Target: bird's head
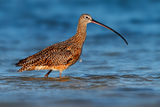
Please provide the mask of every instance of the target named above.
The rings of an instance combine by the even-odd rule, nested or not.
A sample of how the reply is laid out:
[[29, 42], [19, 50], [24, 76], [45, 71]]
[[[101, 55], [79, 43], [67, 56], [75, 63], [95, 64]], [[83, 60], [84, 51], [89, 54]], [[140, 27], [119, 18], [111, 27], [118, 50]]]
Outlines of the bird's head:
[[92, 22], [92, 17], [88, 14], [82, 14], [79, 20], [79, 23], [87, 24]]
[[112, 31], [121, 37], [126, 43], [128, 46], [128, 43], [123, 36], [122, 36], [117, 32], [111, 28], [95, 20], [88, 14], [82, 14], [79, 20], [79, 24], [83, 25], [87, 25], [89, 23], [94, 23], [104, 27]]

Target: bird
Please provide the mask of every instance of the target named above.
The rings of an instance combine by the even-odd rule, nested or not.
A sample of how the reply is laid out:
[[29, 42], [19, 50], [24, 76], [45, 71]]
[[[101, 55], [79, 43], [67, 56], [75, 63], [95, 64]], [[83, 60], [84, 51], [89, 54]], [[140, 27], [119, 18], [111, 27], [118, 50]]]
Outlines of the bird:
[[17, 72], [29, 71], [34, 70], [49, 70], [45, 75], [44, 77], [48, 77], [49, 74], [53, 71], [59, 71], [59, 77], [61, 77], [62, 72], [72, 65], [76, 63], [79, 59], [81, 61], [80, 57], [82, 52], [83, 45], [85, 41], [86, 37], [86, 31], [87, 25], [88, 23], [92, 23], [97, 24], [106, 28], [112, 31], [121, 37], [126, 43], [128, 46], [128, 43], [124, 37], [122, 36], [117, 32], [111, 28], [95, 20], [88, 14], [82, 14], [79, 19], [78, 24], [77, 30], [75, 35], [68, 39], [68, 40], [57, 43], [50, 46], [32, 55], [21, 60], [17, 63], [14, 65], [18, 66], [22, 66], [21, 67]]

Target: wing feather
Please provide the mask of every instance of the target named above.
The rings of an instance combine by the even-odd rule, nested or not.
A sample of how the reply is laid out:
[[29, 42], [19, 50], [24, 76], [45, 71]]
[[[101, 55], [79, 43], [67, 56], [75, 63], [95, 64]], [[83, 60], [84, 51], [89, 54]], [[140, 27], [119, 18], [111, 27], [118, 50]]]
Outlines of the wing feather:
[[30, 56], [26, 58], [21, 60], [18, 63], [14, 64], [18, 66], [31, 65], [43, 65], [41, 64], [46, 65], [53, 65], [64, 64], [68, 62], [66, 61], [72, 57], [72, 52], [69, 50], [67, 50], [67, 45], [63, 44], [65, 45], [59, 45], [60, 43], [56, 44], [55, 44], [48, 47], [35, 54]]

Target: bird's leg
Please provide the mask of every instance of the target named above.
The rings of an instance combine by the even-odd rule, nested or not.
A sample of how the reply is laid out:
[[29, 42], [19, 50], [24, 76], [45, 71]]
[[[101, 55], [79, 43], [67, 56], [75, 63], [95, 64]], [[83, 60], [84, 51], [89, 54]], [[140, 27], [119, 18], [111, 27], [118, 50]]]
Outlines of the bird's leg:
[[62, 72], [61, 74], [60, 72], [59, 77], [61, 77]]
[[51, 69], [44, 77], [48, 77], [48, 76], [52, 71]]
[[59, 77], [61, 77], [62, 71], [58, 71], [60, 72]]

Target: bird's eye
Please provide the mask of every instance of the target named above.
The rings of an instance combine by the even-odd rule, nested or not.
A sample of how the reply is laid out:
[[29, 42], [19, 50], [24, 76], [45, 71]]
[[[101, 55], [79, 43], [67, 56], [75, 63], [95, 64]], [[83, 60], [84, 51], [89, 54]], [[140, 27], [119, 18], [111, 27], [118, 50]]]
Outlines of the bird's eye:
[[86, 19], [88, 19], [88, 16], [86, 16]]

